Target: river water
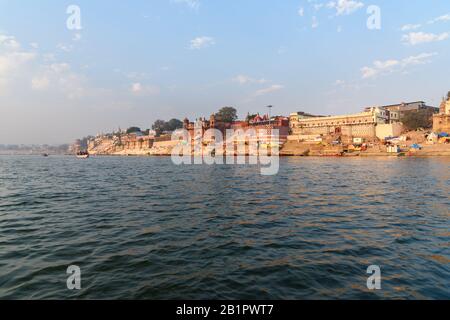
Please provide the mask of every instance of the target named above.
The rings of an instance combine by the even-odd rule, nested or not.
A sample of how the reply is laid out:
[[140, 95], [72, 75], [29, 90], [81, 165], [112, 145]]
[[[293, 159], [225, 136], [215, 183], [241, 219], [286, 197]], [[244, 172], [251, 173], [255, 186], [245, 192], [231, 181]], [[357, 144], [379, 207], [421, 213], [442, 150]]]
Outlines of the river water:
[[[330, 299], [450, 299], [450, 158], [285, 158], [280, 160], [280, 172], [274, 176], [262, 176], [257, 166], [206, 165], [174, 166], [169, 158], [134, 158], [100, 157], [81, 160], [71, 157], [0, 156], [0, 299]], [[67, 290], [67, 269], [71, 264], [81, 268], [81, 290]], [[367, 285], [367, 267], [378, 265], [381, 271], [381, 290], [368, 290]]]

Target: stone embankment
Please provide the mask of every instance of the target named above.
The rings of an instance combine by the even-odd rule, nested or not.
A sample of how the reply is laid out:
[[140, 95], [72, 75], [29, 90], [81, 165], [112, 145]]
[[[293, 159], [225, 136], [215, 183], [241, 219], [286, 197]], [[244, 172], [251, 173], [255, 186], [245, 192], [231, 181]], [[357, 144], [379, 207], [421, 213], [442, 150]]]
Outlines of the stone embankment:
[[[389, 153], [386, 146], [380, 142], [376, 143], [368, 143], [364, 150], [355, 149], [349, 148], [348, 144], [339, 144], [335, 145], [327, 141], [319, 142], [304, 142], [293, 140], [288, 140], [283, 146], [280, 151], [280, 156], [359, 156], [364, 157], [387, 156], [397, 156], [401, 155], [422, 157], [433, 156], [450, 156], [450, 144], [446, 143], [428, 143], [424, 132], [410, 132], [403, 135], [405, 140], [399, 143], [400, 152], [396, 153]], [[88, 150], [91, 155], [141, 156], [170, 156], [174, 147], [180, 142], [176, 141], [165, 141], [153, 142], [152, 147], [144, 146], [141, 144], [134, 144], [126, 146], [122, 144], [117, 144], [117, 140], [105, 138], [97, 140], [91, 144]], [[419, 149], [413, 148], [414, 145], [420, 145]]]
[[113, 140], [109, 139], [103, 139], [100, 141], [98, 141], [94, 144], [90, 145], [88, 152], [92, 155], [101, 155], [124, 156], [161, 156], [170, 155], [173, 149], [178, 143], [177, 141], [173, 141], [155, 142], [152, 147], [140, 147], [136, 145], [132, 147], [126, 147], [122, 145], [117, 145]]

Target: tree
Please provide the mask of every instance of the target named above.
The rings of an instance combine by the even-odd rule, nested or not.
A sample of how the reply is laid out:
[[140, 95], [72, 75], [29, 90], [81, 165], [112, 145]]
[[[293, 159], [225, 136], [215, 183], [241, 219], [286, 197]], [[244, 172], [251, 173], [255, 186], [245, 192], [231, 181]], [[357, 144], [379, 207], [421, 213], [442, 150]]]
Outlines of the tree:
[[141, 129], [138, 127], [132, 127], [128, 128], [126, 132], [127, 132], [127, 134], [135, 133], [140, 132], [141, 132]]
[[166, 131], [175, 131], [175, 130], [183, 128], [183, 122], [177, 119], [170, 119], [166, 124]]
[[152, 125], [152, 129], [158, 134], [156, 135], [160, 135], [164, 132], [169, 131], [174, 131], [178, 129], [183, 128], [183, 122], [177, 119], [172, 119], [167, 122], [163, 120], [158, 120]]
[[450, 90], [447, 94], [447, 100], [450, 100]]
[[258, 114], [251, 114], [249, 112], [246, 118], [247, 123], [248, 122], [254, 119], [257, 115]]
[[154, 130], [155, 131], [158, 136], [166, 130], [166, 122], [163, 120], [156, 120], [154, 124], [152, 126], [152, 130]]
[[217, 119], [218, 120], [226, 123], [230, 123], [234, 121], [238, 118], [236, 109], [232, 107], [224, 107], [219, 110], [219, 112], [215, 115]]
[[415, 111], [407, 112], [402, 118], [402, 122], [407, 129], [411, 131], [413, 130], [417, 130], [419, 128], [429, 128], [433, 125], [432, 118], [432, 113], [431, 113], [427, 110], [418, 110], [420, 111]]

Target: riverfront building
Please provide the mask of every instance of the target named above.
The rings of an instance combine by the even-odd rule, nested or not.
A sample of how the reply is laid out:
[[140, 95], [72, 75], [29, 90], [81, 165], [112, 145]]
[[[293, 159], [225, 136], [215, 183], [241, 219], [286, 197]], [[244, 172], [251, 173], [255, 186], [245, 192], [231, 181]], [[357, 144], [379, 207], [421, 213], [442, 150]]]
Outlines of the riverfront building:
[[376, 124], [386, 124], [388, 120], [386, 111], [379, 108], [371, 108], [364, 112], [346, 115], [336, 116], [312, 116], [305, 114], [291, 114], [290, 121], [291, 134], [299, 136], [324, 135], [322, 136], [333, 135], [340, 135], [351, 139], [355, 137], [370, 139], [374, 139], [376, 136]]
[[443, 100], [440, 106], [439, 113], [439, 114], [433, 116], [433, 131], [436, 132], [443, 132], [450, 133], [450, 96], [447, 100]]
[[[389, 123], [396, 123], [401, 122], [405, 115], [412, 112], [425, 111], [425, 116], [431, 118], [435, 114], [439, 112], [438, 108], [426, 105], [426, 103], [422, 101], [418, 101], [416, 102], [412, 102], [389, 105], [381, 106], [376, 106], [379, 108], [386, 111], [386, 115]], [[370, 110], [370, 107], [365, 110], [366, 111]]]
[[407, 103], [403, 102], [399, 104], [380, 106], [380, 108], [393, 112], [399, 112], [403, 115], [408, 112], [411, 111], [428, 110], [431, 112], [438, 112], [438, 108], [433, 107], [431, 106], [427, 106], [425, 102], [421, 101], [417, 101], [415, 102], [409, 102]]
[[[195, 122], [191, 122], [186, 118], [184, 121], [184, 128], [189, 132], [191, 139], [196, 140], [202, 138], [208, 129], [216, 129], [220, 131], [225, 139], [226, 131], [227, 129], [240, 130], [246, 131], [252, 129], [259, 133], [258, 138], [261, 141], [270, 141], [273, 134], [273, 130], [278, 130], [279, 134], [279, 142], [282, 143], [286, 141], [289, 134], [289, 118], [279, 116], [269, 118], [268, 114], [262, 116], [258, 115], [247, 121], [236, 121], [229, 123], [225, 123], [217, 119], [215, 115], [211, 115], [209, 119], [201, 118], [197, 119]], [[204, 138], [202, 142], [208, 142]]]

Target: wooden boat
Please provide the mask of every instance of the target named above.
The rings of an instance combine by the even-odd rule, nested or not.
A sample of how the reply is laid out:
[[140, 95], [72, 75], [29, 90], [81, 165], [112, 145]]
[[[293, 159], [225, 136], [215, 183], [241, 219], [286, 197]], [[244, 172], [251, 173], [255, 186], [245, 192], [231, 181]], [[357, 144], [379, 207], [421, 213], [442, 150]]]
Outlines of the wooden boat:
[[86, 150], [86, 152], [78, 152], [76, 155], [77, 158], [81, 159], [85, 159], [89, 158], [89, 154]]

